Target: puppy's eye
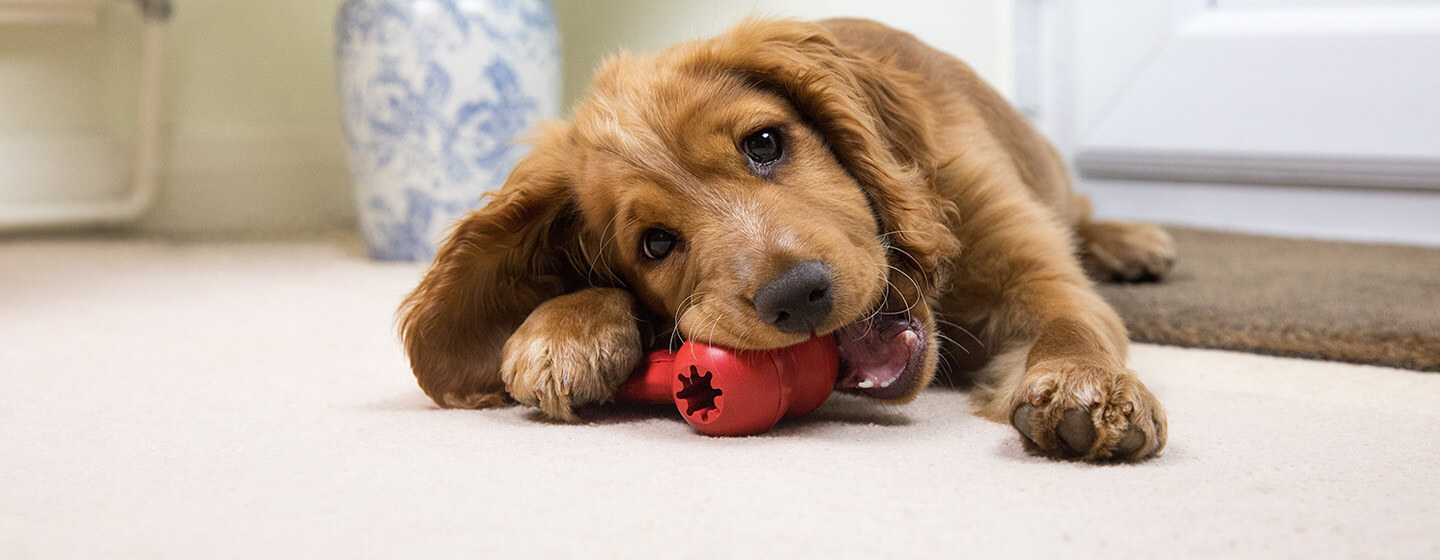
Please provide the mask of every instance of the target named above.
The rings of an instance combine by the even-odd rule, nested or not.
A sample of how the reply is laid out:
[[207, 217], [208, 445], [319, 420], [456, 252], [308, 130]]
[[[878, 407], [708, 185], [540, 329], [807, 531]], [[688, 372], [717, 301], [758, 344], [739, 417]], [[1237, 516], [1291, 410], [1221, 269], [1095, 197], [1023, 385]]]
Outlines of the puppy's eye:
[[642, 253], [648, 259], [658, 261], [667, 257], [678, 243], [678, 236], [664, 229], [652, 228], [645, 231], [642, 237]]
[[772, 163], [780, 158], [782, 154], [782, 141], [780, 132], [773, 128], [766, 128], [748, 136], [741, 141], [741, 149], [744, 154], [755, 163], [761, 165]]

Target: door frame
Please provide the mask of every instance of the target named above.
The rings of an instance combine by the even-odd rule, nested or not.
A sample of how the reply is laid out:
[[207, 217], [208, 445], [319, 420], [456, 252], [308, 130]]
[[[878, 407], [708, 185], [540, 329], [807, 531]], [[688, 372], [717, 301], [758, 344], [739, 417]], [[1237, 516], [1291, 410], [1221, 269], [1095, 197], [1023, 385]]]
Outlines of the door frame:
[[[1248, 32], [1245, 26], [1276, 25], [1264, 12], [1216, 15], [1217, 0], [1014, 0], [1015, 103], [1055, 143], [1073, 167], [1078, 188], [1092, 196], [1099, 216], [1295, 236], [1440, 245], [1440, 157], [1272, 153], [1194, 149], [1162, 150], [1094, 143], [1091, 133], [1126, 90], [1164, 50], [1198, 35]], [[1078, 26], [1105, 20], [1106, 10], [1124, 10], [1132, 17], [1153, 25], [1132, 25], [1106, 33], [1102, 39], [1079, 39]], [[1440, 6], [1421, 10], [1426, 17], [1409, 24], [1440, 37]]]

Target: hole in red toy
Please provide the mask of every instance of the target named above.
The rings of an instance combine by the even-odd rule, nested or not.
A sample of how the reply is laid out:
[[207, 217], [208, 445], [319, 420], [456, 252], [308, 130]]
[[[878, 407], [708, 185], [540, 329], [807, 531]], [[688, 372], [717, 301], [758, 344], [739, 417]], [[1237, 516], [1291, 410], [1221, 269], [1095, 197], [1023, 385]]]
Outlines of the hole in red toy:
[[685, 416], [692, 416], [699, 412], [702, 420], [709, 420], [710, 411], [717, 409], [715, 399], [721, 395], [722, 391], [712, 386], [713, 373], [701, 373], [692, 365], [688, 376], [683, 373], [678, 376], [683, 388], [676, 394], [676, 398], [685, 401], [686, 405]]

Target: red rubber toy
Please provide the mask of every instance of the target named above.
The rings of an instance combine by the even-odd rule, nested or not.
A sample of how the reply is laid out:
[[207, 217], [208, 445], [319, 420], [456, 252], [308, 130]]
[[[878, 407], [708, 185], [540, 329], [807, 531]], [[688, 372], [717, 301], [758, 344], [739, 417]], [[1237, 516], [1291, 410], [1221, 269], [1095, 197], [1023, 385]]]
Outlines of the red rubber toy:
[[785, 417], [803, 416], [820, 407], [832, 391], [838, 374], [838, 352], [833, 337], [818, 337], [792, 347], [763, 351], [737, 351], [688, 341], [676, 352], [654, 351], [637, 371], [618, 388], [616, 396], [619, 401], [675, 405], [689, 424], [698, 432], [713, 436], [740, 436], [764, 433]]

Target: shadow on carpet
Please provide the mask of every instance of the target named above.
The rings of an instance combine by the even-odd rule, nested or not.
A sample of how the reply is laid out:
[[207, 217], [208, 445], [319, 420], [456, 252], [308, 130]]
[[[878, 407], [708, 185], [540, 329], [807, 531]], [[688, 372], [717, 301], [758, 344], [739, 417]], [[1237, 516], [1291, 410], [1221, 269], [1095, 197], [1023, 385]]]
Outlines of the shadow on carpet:
[[1179, 259], [1170, 279], [1160, 284], [1100, 285], [1100, 292], [1124, 318], [1134, 341], [1379, 365], [1426, 371], [1440, 371], [1440, 249], [1401, 246], [1290, 239], [1169, 227], [1177, 245]]

